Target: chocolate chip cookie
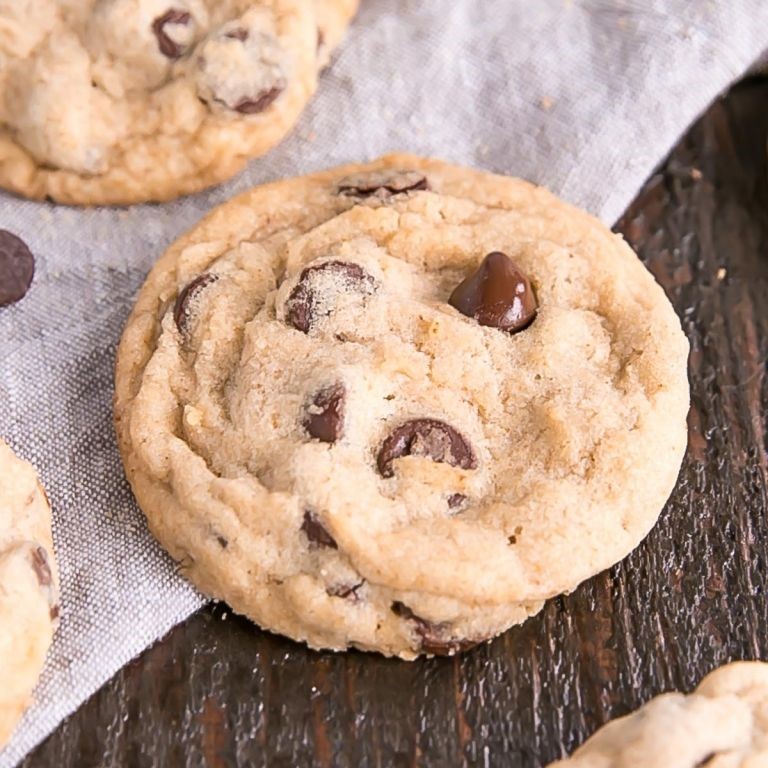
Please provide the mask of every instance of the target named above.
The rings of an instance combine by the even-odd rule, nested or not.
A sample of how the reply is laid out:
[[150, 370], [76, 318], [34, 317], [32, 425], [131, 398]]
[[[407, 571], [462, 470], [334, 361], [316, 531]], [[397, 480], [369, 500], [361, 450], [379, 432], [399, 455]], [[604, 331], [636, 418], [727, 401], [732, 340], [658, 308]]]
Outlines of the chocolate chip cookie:
[[632, 714], [609, 723], [599, 730], [570, 758], [551, 764], [550, 768], [702, 768], [755, 768], [768, 765], [768, 664], [761, 662], [735, 662], [720, 668], [709, 674], [692, 694], [668, 693], [657, 697]]
[[403, 154], [259, 187], [215, 210], [162, 257], [149, 276], [125, 330], [117, 357], [115, 419], [127, 476], [155, 534], [197, 586], [264, 626], [317, 647], [340, 649], [351, 646], [409, 658], [422, 653], [452, 653], [497, 634], [538, 610], [544, 599], [568, 590], [625, 556], [651, 528], [674, 484], [686, 442], [687, 342], [668, 300], [628, 246], [597, 221], [529, 183]]
[[51, 512], [47, 496], [32, 466], [16, 456], [4, 442], [0, 441], [0, 680], [0, 749], [5, 743], [30, 702], [58, 621], [58, 599], [57, 576], [51, 532]]
[[[81, 0], [65, 3], [54, 0], [0, 0], [0, 185], [18, 194], [76, 204], [118, 204], [167, 199], [193, 192], [231, 177], [251, 158], [266, 152], [289, 131], [316, 87], [318, 67], [328, 56], [328, 46], [338, 42], [354, 9], [348, 0], [325, 0], [317, 6], [310, 0]], [[318, 48], [323, 29], [328, 40]]]

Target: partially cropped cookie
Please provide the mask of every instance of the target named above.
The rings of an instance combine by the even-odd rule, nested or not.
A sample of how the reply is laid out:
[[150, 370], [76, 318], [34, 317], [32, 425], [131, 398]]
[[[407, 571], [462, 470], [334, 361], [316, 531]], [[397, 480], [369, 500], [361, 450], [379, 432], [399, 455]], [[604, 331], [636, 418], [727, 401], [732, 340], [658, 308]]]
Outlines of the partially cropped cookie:
[[58, 583], [51, 532], [51, 510], [46, 494], [32, 466], [16, 456], [6, 444], [0, 440], [0, 681], [0, 748], [6, 743], [18, 721], [30, 702], [58, 621]]
[[768, 765], [768, 664], [761, 662], [735, 662], [720, 668], [705, 677], [693, 694], [668, 693], [658, 696], [630, 715], [613, 721], [599, 730], [570, 758], [551, 764], [550, 768], [758, 768]]
[[215, 0], [80, 0], [64, 3], [54, 0], [0, 0], [0, 185], [21, 195], [77, 204], [118, 204], [167, 199], [193, 192], [231, 177], [251, 158], [267, 151], [289, 131], [316, 87], [318, 67], [327, 56], [327, 47], [319, 51], [320, 23], [327, 26], [328, 45], [338, 43], [354, 8], [345, 0]]
[[198, 586], [263, 625], [319, 648], [356, 647], [409, 658], [422, 653], [451, 653], [493, 636], [537, 611], [542, 603], [623, 558], [651, 528], [674, 484], [686, 442], [687, 342], [662, 291], [623, 240], [587, 215], [526, 182], [400, 154], [371, 162], [259, 187], [218, 208], [161, 258], [142, 289], [118, 350], [115, 409], [117, 430], [128, 477], [153, 531]]

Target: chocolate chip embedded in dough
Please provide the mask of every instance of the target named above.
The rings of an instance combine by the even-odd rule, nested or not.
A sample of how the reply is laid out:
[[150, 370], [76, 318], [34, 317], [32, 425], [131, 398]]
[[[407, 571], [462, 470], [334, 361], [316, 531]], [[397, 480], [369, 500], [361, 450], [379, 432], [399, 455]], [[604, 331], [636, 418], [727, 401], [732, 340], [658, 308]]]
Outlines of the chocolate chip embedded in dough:
[[338, 193], [346, 196], [363, 198], [374, 197], [381, 199], [387, 199], [395, 195], [416, 191], [429, 190], [427, 177], [421, 172], [410, 170], [385, 170], [365, 172], [351, 175], [344, 178], [338, 183], [337, 188]]
[[203, 273], [186, 285], [184, 289], [180, 292], [174, 306], [174, 320], [177, 327], [182, 336], [187, 335], [195, 304], [203, 290], [218, 280], [218, 276], [210, 273]]
[[34, 257], [28, 247], [20, 238], [8, 231], [0, 229], [0, 307], [12, 304], [22, 299], [29, 289], [34, 275], [35, 267]]
[[391, 610], [398, 616], [413, 623], [416, 633], [420, 639], [420, 651], [438, 656], [450, 656], [471, 649], [482, 641], [457, 638], [446, 636], [450, 629], [449, 625], [442, 623], [433, 623], [418, 616], [406, 605], [398, 600], [391, 604]]
[[[333, 260], [305, 268], [302, 272], [297, 283], [286, 301], [286, 320], [290, 325], [307, 334], [319, 318], [321, 301], [318, 284], [322, 280], [329, 280], [330, 289], [336, 292], [370, 295], [375, 287], [375, 279], [356, 263]], [[323, 315], [330, 315], [331, 309], [327, 308]]]
[[476, 270], [456, 287], [449, 298], [449, 303], [465, 315], [476, 320], [480, 325], [492, 327], [512, 333], [518, 332], [529, 326], [536, 316], [538, 305], [530, 281], [506, 254], [497, 251], [488, 254]]
[[331, 535], [319, 521], [315, 515], [308, 510], [305, 511], [301, 529], [305, 534], [310, 543], [320, 546], [334, 549], [338, 549], [338, 545]]
[[305, 412], [303, 425], [307, 432], [313, 437], [323, 442], [330, 443], [336, 442], [343, 434], [345, 395], [343, 384], [335, 384], [319, 391], [312, 399]]
[[43, 547], [38, 546], [31, 551], [30, 561], [38, 581], [41, 587], [50, 587], [53, 580], [47, 552]]
[[394, 474], [393, 463], [396, 459], [406, 456], [416, 456], [429, 458], [436, 462], [446, 463], [464, 469], [473, 469], [477, 467], [477, 460], [470, 444], [458, 431], [448, 424], [439, 420], [423, 418], [410, 420], [399, 426], [384, 440], [378, 454], [377, 461], [378, 470], [383, 477], [390, 477]]
[[168, 34], [166, 30], [166, 26], [171, 25], [187, 26], [191, 20], [191, 16], [188, 12], [178, 9], [171, 8], [152, 22], [152, 30], [157, 40], [159, 50], [165, 56], [170, 59], [177, 59], [181, 57], [185, 51], [185, 46], [181, 45], [172, 39]]
[[342, 598], [355, 602], [357, 602], [361, 599], [357, 591], [366, 583], [363, 579], [359, 583], [353, 584], [342, 584], [336, 585], [327, 589], [327, 593], [331, 596]]
[[225, 25], [216, 36], [211, 37], [201, 46], [198, 61], [198, 96], [204, 104], [215, 103], [229, 110], [245, 115], [256, 115], [268, 109], [288, 87], [288, 80], [285, 73], [288, 56], [277, 38], [264, 32], [235, 25]]
[[237, 102], [233, 107], [238, 113], [251, 115], [259, 113], [267, 109], [280, 95], [284, 89], [284, 86], [276, 86], [261, 91], [256, 97], [244, 98]]

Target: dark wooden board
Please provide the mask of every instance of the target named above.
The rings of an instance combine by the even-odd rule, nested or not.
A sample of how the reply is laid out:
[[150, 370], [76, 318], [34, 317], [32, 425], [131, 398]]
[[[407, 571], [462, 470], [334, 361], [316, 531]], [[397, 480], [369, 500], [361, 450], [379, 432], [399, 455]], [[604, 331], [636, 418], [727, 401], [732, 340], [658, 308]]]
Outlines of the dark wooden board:
[[551, 600], [539, 616], [462, 658], [405, 663], [359, 653], [320, 654], [263, 632], [219, 606], [203, 610], [124, 669], [28, 758], [24, 766], [271, 766], [538, 766], [571, 750], [607, 719], [626, 713], [654, 695], [670, 688], [690, 689], [710, 669], [732, 659], [768, 658], [768, 613], [766, 559], [768, 555], [766, 421], [768, 410], [768, 170], [766, 159], [768, 80], [751, 80], [717, 102], [680, 143], [618, 225], [672, 298], [691, 343], [692, 401], [689, 447], [677, 488], [652, 534], [627, 560], [585, 584], [572, 595]]

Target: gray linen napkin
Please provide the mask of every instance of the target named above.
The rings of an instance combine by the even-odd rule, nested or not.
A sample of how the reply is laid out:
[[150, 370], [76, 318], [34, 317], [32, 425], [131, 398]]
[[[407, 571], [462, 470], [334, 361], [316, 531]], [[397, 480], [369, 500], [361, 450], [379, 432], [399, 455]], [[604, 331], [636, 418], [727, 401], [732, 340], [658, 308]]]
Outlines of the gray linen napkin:
[[63, 590], [62, 621], [33, 707], [0, 757], [0, 768], [13, 766], [123, 665], [204, 603], [150, 537], [122, 474], [111, 424], [112, 369], [116, 345], [137, 289], [158, 254], [212, 206], [257, 183], [402, 149], [535, 180], [612, 224], [688, 124], [768, 48], [768, 1], [754, 0], [363, 0], [363, 7], [331, 69], [323, 75], [320, 90], [291, 136], [277, 149], [224, 187], [167, 205], [86, 211], [27, 202], [0, 195], [0, 225], [24, 237], [38, 258], [33, 290], [19, 305], [0, 310], [0, 434], [38, 467], [52, 499]]

